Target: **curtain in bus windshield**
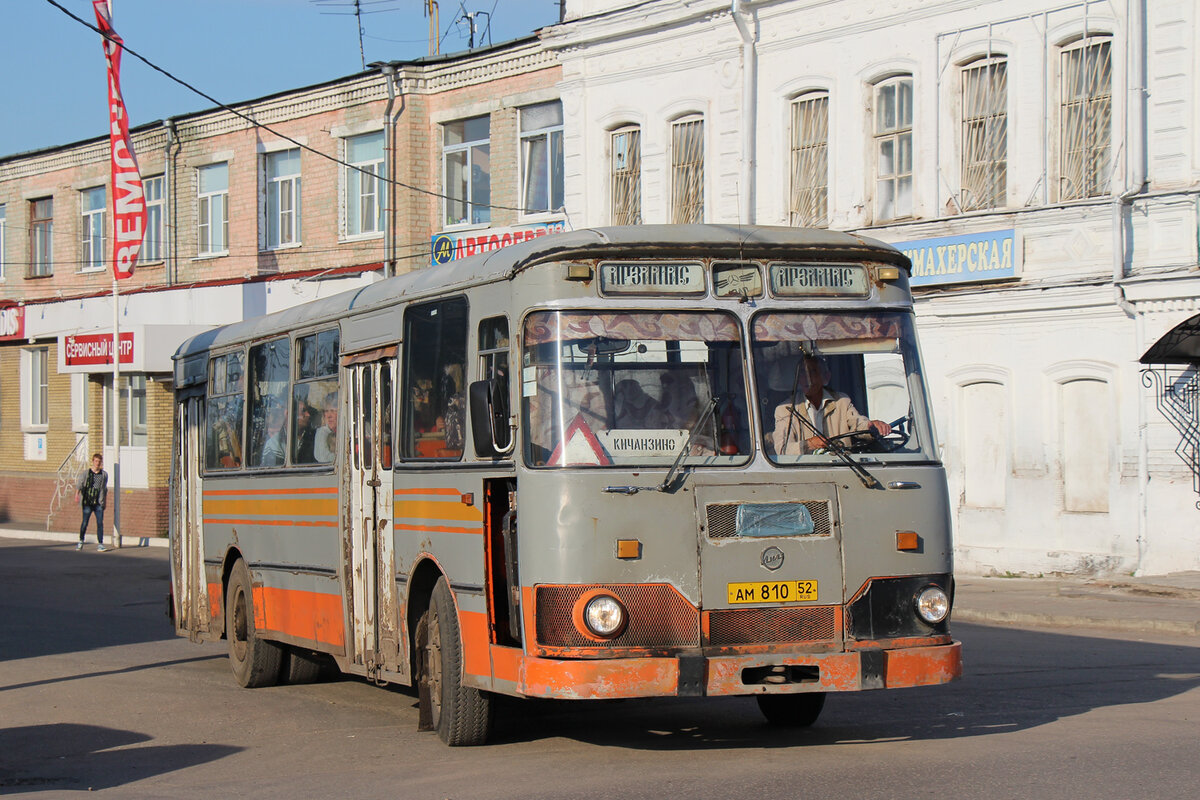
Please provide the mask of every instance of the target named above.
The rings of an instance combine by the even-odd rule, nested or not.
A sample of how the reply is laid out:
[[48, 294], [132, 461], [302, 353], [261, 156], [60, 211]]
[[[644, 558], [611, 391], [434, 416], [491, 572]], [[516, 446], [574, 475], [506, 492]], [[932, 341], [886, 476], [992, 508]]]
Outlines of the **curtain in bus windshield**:
[[761, 313], [753, 319], [752, 334], [755, 376], [764, 449], [772, 460], [785, 464], [809, 456], [822, 456], [835, 449], [895, 456], [922, 453], [923, 443], [918, 431], [929, 430], [911, 315], [891, 313]]
[[742, 464], [751, 454], [740, 330], [734, 317], [720, 313], [643, 313], [543, 312], [532, 314], [525, 320], [521, 380], [525, 459], [532, 466], [571, 466], [670, 465], [681, 452], [688, 464]]

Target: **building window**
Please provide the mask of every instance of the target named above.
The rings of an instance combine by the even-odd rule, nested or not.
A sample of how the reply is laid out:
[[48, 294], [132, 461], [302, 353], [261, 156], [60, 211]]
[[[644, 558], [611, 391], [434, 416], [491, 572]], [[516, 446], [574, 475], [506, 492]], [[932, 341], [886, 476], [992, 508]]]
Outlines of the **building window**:
[[5, 280], [6, 234], [6, 205], [0, 204], [0, 280]]
[[829, 96], [823, 93], [802, 95], [791, 103], [790, 162], [790, 223], [794, 226], [825, 227], [828, 223], [828, 130]]
[[346, 138], [345, 147], [347, 166], [344, 172], [345, 235], [350, 236], [361, 236], [381, 233], [384, 229], [384, 170], [385, 160], [383, 131]]
[[487, 116], [449, 123], [443, 126], [443, 176], [445, 191], [445, 219], [448, 226], [464, 224], [486, 224], [490, 222], [490, 122]]
[[1087, 39], [1062, 52], [1062, 95], [1060, 121], [1060, 200], [1072, 200], [1105, 195], [1109, 192], [1111, 165], [1112, 90], [1111, 44], [1109, 40]]
[[[147, 427], [146, 376], [133, 374], [128, 376], [120, 375], [119, 388], [120, 386], [118, 415], [119, 425], [118, 439], [121, 447], [147, 447]], [[103, 406], [104, 427], [103, 436], [105, 447], [113, 447], [112, 400], [112, 375], [107, 373], [104, 377]]]
[[48, 357], [49, 347], [37, 347], [24, 350], [24, 368], [22, 376], [24, 405], [24, 421], [27, 426], [44, 430], [48, 425], [48, 398], [49, 364]]
[[634, 126], [613, 131], [611, 135], [611, 217], [613, 225], [633, 225], [642, 223], [641, 197], [640, 138], [640, 129]]
[[987, 59], [974, 62], [964, 67], [961, 73], [962, 149], [960, 209], [964, 211], [997, 208], [1006, 205], [1007, 173], [1007, 67], [1005, 59]]
[[81, 203], [81, 267], [82, 271], [93, 271], [102, 270], [105, 264], [106, 226], [106, 192], [104, 186], [84, 190], [80, 193]]
[[903, 76], [890, 79], [877, 85], [874, 89], [876, 176], [875, 219], [888, 220], [911, 216], [913, 209], [913, 154], [912, 131], [913, 109], [913, 83], [910, 77]]
[[30, 201], [30, 277], [53, 275], [53, 198], [44, 198]]
[[299, 244], [301, 235], [300, 226], [300, 172], [301, 162], [299, 148], [267, 154], [264, 158], [266, 192], [265, 205], [265, 248], [270, 249]]
[[519, 112], [521, 195], [524, 213], [541, 213], [557, 211], [564, 207], [563, 113], [560, 100], [521, 108]]
[[704, 130], [702, 118], [689, 118], [673, 123], [671, 131], [671, 221], [676, 224], [702, 223], [704, 214]]
[[87, 374], [83, 373], [71, 374], [71, 402], [73, 431], [80, 433], [87, 433], [89, 426], [89, 379]]
[[147, 225], [140, 256], [143, 262], [162, 261], [165, 257], [164, 221], [165, 217], [164, 180], [163, 175], [144, 179], [143, 184], [147, 215]]
[[228, 163], [221, 163], [201, 167], [197, 170], [198, 190], [198, 252], [202, 255], [222, 254], [228, 251]]

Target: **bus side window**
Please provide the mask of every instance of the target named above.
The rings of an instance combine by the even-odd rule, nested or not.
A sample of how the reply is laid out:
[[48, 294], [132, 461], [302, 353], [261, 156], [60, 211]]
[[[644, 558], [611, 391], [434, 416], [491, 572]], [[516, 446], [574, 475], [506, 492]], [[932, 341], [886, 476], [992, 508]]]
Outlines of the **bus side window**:
[[253, 467], [276, 467], [284, 465], [288, 448], [288, 421], [290, 362], [290, 341], [286, 336], [250, 347], [248, 363], [249, 409], [249, 452], [246, 465]]
[[327, 463], [333, 460], [336, 448], [337, 411], [338, 389], [336, 380], [339, 334], [337, 328], [296, 338], [295, 374], [292, 395], [292, 465], [307, 465]]
[[242, 354], [238, 352], [211, 358], [206, 409], [206, 470], [239, 469], [242, 465], [243, 406]]
[[410, 307], [405, 314], [405, 353], [401, 396], [405, 401], [401, 421], [402, 442], [401, 457], [406, 458], [430, 458], [459, 459], [463, 453], [465, 424], [465, 376], [467, 341], [467, 303], [462, 297]]
[[[495, 317], [483, 320], [480, 324], [478, 345], [480, 361], [480, 379], [493, 382], [493, 391], [504, 398], [507, 409], [509, 365], [508, 351], [509, 345], [508, 322], [505, 317]], [[493, 420], [495, 443], [502, 449], [507, 447], [511, 439], [512, 432], [508, 427], [508, 420], [497, 418]]]

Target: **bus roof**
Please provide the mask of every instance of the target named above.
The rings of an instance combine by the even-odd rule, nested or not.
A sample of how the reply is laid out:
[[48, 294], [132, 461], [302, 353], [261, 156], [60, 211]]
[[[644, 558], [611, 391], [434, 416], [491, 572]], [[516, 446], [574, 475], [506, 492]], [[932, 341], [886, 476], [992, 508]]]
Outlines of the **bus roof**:
[[183, 342], [173, 358], [179, 359], [214, 348], [388, 305], [402, 298], [415, 298], [509, 278], [543, 261], [576, 258], [653, 258], [662, 250], [674, 257], [759, 258], [814, 258], [830, 261], [882, 261], [909, 269], [909, 260], [892, 246], [868, 237], [834, 231], [776, 226], [704, 225], [646, 225], [599, 227], [546, 235], [428, 269], [422, 269], [379, 281], [370, 285], [203, 332]]

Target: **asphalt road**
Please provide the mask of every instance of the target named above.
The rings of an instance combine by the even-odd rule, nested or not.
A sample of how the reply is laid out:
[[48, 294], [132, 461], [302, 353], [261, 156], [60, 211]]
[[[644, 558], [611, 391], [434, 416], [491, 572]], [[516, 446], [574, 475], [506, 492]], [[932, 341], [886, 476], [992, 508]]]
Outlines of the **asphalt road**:
[[947, 687], [831, 696], [816, 727], [795, 733], [768, 728], [750, 699], [578, 703], [502, 701], [493, 745], [484, 748], [446, 749], [432, 733], [418, 733], [415, 695], [350, 679], [246, 691], [233, 684], [222, 644], [199, 645], [174, 637], [164, 615], [167, 574], [166, 552], [160, 548], [78, 553], [69, 545], [0, 539], [0, 795], [69, 796], [89, 790], [120, 798], [214, 796], [269, 797], [516, 798], [806, 798], [839, 797], [1074, 798], [1195, 797], [1200, 756], [1200, 650], [1194, 637], [1135, 639], [1129, 634], [1070, 633], [958, 624], [966, 659], [965, 679]]

